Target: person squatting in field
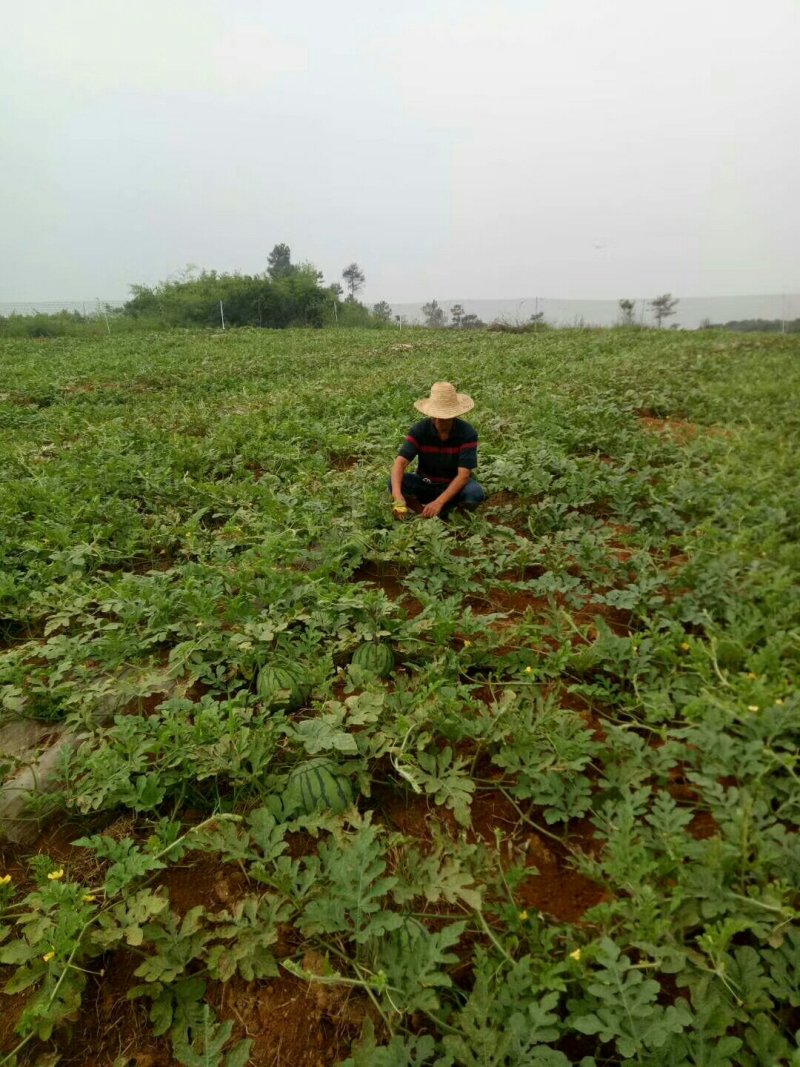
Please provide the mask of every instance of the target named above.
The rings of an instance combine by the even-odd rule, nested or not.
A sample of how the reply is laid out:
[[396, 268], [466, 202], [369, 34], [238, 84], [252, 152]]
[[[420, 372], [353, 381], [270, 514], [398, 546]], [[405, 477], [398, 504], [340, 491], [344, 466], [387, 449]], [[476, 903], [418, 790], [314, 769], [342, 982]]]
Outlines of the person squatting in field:
[[[474, 401], [467, 394], [459, 394], [450, 382], [433, 383], [429, 396], [415, 402], [414, 407], [428, 417], [412, 426], [394, 461], [389, 482], [389, 490], [393, 498], [393, 515], [400, 520], [406, 518], [410, 507], [426, 518], [439, 516], [446, 518], [454, 507], [476, 508], [485, 498], [484, 489], [471, 476], [477, 465], [478, 436], [475, 428], [459, 417], [474, 408]], [[406, 468], [418, 456], [417, 473], [407, 472]]]

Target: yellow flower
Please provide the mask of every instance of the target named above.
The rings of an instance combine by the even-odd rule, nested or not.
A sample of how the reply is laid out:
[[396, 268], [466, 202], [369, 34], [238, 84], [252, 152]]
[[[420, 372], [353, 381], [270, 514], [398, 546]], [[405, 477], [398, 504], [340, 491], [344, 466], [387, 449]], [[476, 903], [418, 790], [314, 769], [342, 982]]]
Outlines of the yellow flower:
[[748, 672], [747, 674], [747, 678], [751, 680], [756, 680], [758, 676], [753, 672]]
[[12, 880], [12, 876], [9, 874], [4, 874], [0, 879], [0, 886], [2, 886], [10, 884]]
[[519, 920], [524, 922], [529, 918], [527, 910], [524, 910], [520, 912], [518, 916]]
[[55, 881], [62, 879], [64, 876], [64, 871], [62, 867], [57, 870], [49, 873], [47, 875], [48, 880]]
[[525, 668], [525, 674], [529, 674], [533, 673], [533, 669], [530, 665]]
[[93, 894], [87, 894], [82, 897], [83, 902], [87, 903], [91, 903], [96, 901], [96, 896]]
[[466, 648], [471, 646], [472, 642], [468, 639], [464, 639], [463, 642], [463, 647]]
[[50, 951], [43, 956], [43, 961], [47, 963], [55, 957], [55, 951]]
[[754, 704], [750, 704], [752, 705], [748, 705], [748, 710], [751, 712], [758, 712], [759, 710], [759, 706]]
[[579, 948], [569, 954], [569, 957], [577, 962], [581, 959], [581, 949]]
[[683, 651], [688, 651], [690, 648], [690, 644], [686, 642], [682, 642], [680, 646]]
[[779, 706], [783, 706], [785, 704], [784, 703], [783, 699], [777, 698], [774, 703]]

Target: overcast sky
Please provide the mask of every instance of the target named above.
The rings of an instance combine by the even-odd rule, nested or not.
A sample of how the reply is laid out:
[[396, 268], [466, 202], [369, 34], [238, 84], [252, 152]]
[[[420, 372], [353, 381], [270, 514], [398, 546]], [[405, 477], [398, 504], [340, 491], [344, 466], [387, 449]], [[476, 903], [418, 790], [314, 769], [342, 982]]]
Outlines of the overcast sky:
[[0, 300], [125, 297], [130, 283], [155, 283], [187, 265], [260, 273], [275, 242], [287, 241], [296, 260], [309, 259], [333, 282], [353, 259], [365, 270], [367, 301], [529, 296], [613, 298], [669, 290], [683, 295], [800, 292], [800, 2], [796, 0], [372, 0], [269, 2], [234, 0], [1, 0]]

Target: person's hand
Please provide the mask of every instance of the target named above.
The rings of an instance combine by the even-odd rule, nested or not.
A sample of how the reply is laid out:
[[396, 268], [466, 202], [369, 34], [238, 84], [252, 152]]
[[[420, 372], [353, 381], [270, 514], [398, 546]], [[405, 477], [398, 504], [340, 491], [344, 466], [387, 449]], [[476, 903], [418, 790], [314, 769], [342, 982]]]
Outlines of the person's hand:
[[395, 502], [393, 505], [393, 517], [397, 520], [404, 521], [408, 516], [409, 510], [405, 503]]
[[438, 516], [443, 508], [443, 504], [437, 500], [434, 501], [425, 505], [422, 511], [422, 516], [426, 518], [430, 518]]

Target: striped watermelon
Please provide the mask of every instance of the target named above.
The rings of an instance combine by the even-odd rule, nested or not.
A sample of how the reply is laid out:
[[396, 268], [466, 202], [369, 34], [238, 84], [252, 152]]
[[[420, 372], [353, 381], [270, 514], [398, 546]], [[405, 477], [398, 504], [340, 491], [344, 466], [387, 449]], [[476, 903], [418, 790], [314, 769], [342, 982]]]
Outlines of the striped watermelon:
[[345, 811], [353, 804], [354, 796], [351, 780], [342, 773], [341, 768], [332, 760], [322, 757], [309, 760], [296, 766], [290, 773], [284, 797], [284, 806], [287, 811], [311, 814], [316, 811], [328, 811], [339, 814]]
[[258, 674], [257, 687], [257, 696], [272, 707], [293, 711], [300, 707], [307, 700], [310, 690], [299, 668], [294, 665], [273, 663], [262, 667]]
[[395, 659], [392, 649], [386, 644], [375, 642], [366, 642], [358, 647], [352, 657], [351, 663], [365, 671], [381, 678], [389, 677], [394, 667]]

